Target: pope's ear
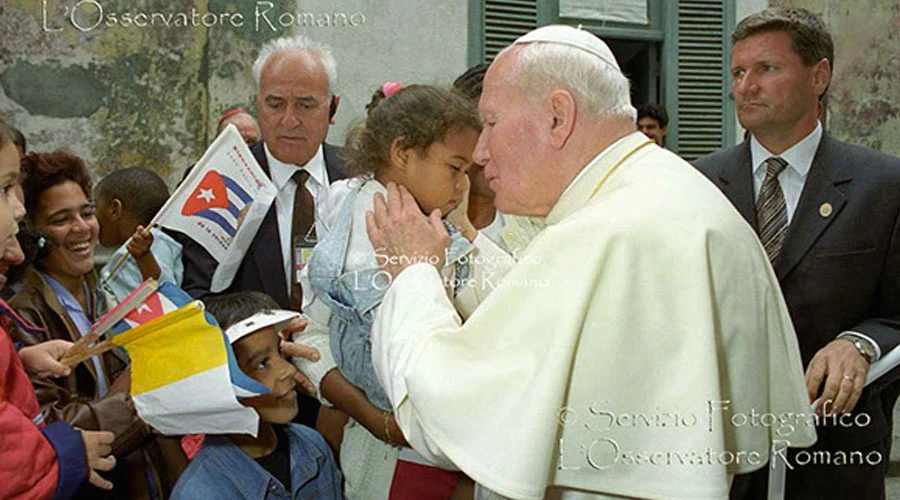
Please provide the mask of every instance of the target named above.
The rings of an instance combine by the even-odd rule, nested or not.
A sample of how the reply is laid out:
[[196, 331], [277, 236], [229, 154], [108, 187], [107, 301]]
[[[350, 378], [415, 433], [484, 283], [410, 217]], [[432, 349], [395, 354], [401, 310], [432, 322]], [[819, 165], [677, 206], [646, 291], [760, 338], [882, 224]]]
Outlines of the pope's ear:
[[556, 90], [549, 95], [548, 106], [552, 119], [552, 124], [550, 130], [550, 134], [551, 144], [557, 149], [562, 149], [573, 132], [575, 123], [577, 105], [573, 95], [570, 92], [562, 90]]

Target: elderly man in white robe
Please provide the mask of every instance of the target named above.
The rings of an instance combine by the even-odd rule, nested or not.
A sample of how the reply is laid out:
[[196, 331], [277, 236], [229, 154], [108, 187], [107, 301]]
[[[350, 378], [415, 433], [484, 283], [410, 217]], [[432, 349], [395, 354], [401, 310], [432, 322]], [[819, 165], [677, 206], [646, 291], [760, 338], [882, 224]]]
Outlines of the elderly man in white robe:
[[717, 189], [687, 163], [637, 132], [627, 81], [607, 45], [589, 33], [568, 27], [548, 26], [524, 35], [499, 55], [488, 70], [479, 107], [484, 125], [473, 159], [484, 166], [499, 211], [546, 218], [546, 225], [464, 325], [449, 300], [438, 270], [449, 238], [436, 212], [425, 219], [408, 191], [391, 184], [386, 199], [378, 195], [366, 224], [384, 270], [394, 277], [379, 311], [373, 333], [373, 360], [407, 442], [432, 462], [461, 469], [478, 483], [480, 496], [495, 498], [727, 498], [731, 477], [781, 459], [770, 447], [808, 446], [816, 440], [797, 344], [776, 278], [753, 231]]

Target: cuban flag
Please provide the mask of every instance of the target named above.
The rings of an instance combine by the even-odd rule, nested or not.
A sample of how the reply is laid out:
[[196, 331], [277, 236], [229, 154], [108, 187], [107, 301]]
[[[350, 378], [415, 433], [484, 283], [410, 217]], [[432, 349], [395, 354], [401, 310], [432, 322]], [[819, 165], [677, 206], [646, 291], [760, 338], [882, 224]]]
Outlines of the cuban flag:
[[218, 226], [233, 238], [242, 221], [241, 213], [254, 199], [233, 179], [215, 170], [209, 170], [189, 198], [184, 203], [181, 210], [182, 215], [200, 217], [210, 221]]
[[158, 286], [156, 292], [150, 295], [131, 312], [112, 327], [113, 334], [120, 334], [132, 328], [174, 311], [193, 301], [189, 295], [173, 284], [168, 282], [161, 282]]
[[[177, 310], [193, 302], [192, 298], [185, 292], [170, 282], [162, 282], [157, 289], [133, 310], [111, 328], [114, 335], [121, 334], [131, 329]], [[220, 331], [227, 354], [228, 368], [235, 395], [240, 398], [254, 397], [271, 392], [268, 388], [246, 375], [239, 367], [231, 345], [224, 333]], [[205, 313], [207, 322], [221, 329], [210, 313]]]
[[183, 233], [201, 245], [218, 263], [211, 277], [210, 290], [215, 293], [225, 290], [230, 284], [278, 191], [265, 172], [261, 169], [235, 127], [230, 124], [215, 140], [153, 219], [152, 224], [161, 226]]

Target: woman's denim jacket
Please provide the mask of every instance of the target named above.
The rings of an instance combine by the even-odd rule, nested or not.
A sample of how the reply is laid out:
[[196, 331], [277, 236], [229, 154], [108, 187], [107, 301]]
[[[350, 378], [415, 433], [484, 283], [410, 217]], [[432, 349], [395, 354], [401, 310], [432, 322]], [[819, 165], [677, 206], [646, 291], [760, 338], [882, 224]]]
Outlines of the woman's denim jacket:
[[[319, 242], [309, 263], [309, 278], [316, 296], [331, 309], [332, 315], [329, 323], [330, 345], [336, 364], [345, 378], [365, 392], [369, 400], [376, 406], [384, 410], [391, 410], [391, 405], [373, 370], [370, 333], [373, 325], [375, 312], [390, 284], [390, 275], [376, 267], [354, 272], [343, 272], [347, 255], [356, 200], [366, 182], [349, 193], [341, 209], [335, 226], [323, 240]], [[467, 255], [475, 247], [446, 221], [444, 223], [451, 235], [451, 243], [447, 253], [446, 265], [452, 265]], [[455, 284], [462, 283], [468, 276], [468, 262], [456, 266]]]

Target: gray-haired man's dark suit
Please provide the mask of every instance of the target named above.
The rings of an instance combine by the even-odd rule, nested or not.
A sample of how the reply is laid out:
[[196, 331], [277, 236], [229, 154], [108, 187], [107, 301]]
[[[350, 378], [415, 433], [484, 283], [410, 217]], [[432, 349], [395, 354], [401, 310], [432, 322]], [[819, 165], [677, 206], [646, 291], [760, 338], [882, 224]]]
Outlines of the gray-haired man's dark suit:
[[[815, 354], [844, 330], [863, 333], [877, 342], [883, 355], [900, 343], [900, 159], [839, 141], [824, 133], [817, 150], [797, 207], [790, 223], [775, 270], [794, 324], [805, 369]], [[804, 466], [788, 472], [786, 498], [883, 498], [884, 492], [883, 477], [889, 464], [890, 420], [897, 393], [895, 371], [864, 391], [853, 412], [869, 414], [871, 422], [866, 425], [817, 427], [818, 443], [806, 451], [829, 450], [833, 460], [839, 451], [861, 450], [863, 457], [874, 450], [882, 455], [878, 466]], [[698, 160], [694, 164], [720, 188], [753, 227], [757, 227], [749, 140]], [[764, 477], [756, 487], [764, 487]]]

